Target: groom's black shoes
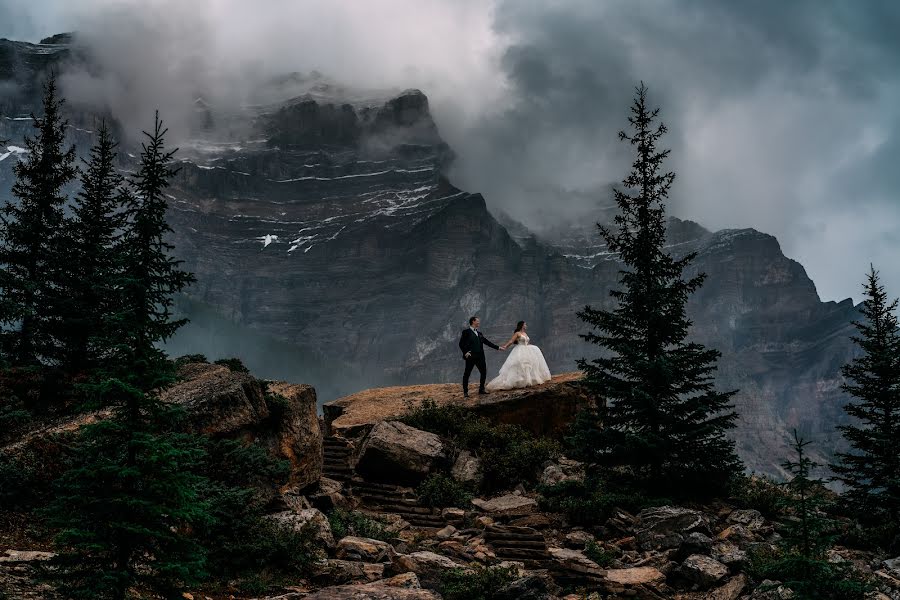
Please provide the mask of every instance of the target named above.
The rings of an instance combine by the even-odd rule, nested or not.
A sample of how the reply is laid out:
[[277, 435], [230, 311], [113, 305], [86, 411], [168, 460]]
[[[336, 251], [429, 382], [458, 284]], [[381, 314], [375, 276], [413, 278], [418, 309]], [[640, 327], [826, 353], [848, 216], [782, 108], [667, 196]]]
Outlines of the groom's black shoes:
[[490, 395], [488, 394], [490, 393], [483, 389], [479, 390], [479, 395]]

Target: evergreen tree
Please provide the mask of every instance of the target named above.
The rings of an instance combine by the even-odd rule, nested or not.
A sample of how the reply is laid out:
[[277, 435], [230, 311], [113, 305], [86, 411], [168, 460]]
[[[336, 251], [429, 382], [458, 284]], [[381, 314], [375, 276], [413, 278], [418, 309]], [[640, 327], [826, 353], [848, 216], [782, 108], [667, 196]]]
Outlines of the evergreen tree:
[[767, 579], [780, 581], [793, 591], [797, 600], [863, 600], [871, 587], [845, 563], [834, 563], [828, 560], [826, 552], [837, 537], [838, 525], [826, 512], [831, 506], [822, 482], [812, 477], [811, 472], [816, 463], [810, 459], [805, 450], [809, 442], [801, 439], [795, 429], [793, 447], [796, 459], [785, 461], [782, 465], [791, 475], [791, 479], [783, 484], [785, 492], [780, 507], [786, 517], [780, 530], [782, 537], [775, 552], [763, 545], [751, 550], [749, 570], [752, 577], [760, 582]]
[[158, 344], [172, 336], [188, 319], [171, 320], [172, 296], [194, 281], [193, 275], [179, 268], [182, 262], [170, 256], [173, 246], [165, 240], [165, 236], [172, 231], [166, 220], [167, 200], [165, 191], [176, 172], [172, 166], [174, 151], [164, 150], [164, 137], [167, 131], [163, 127], [157, 112], [152, 133], [144, 132], [147, 138], [142, 150], [140, 167], [130, 183], [132, 191], [125, 200], [124, 216], [126, 221], [123, 234], [117, 247], [120, 263], [121, 310], [114, 320], [120, 334], [118, 340], [118, 354], [128, 373], [146, 391], [155, 389], [170, 380], [172, 366]]
[[105, 122], [98, 128], [98, 138], [81, 173], [81, 189], [74, 203], [72, 219], [68, 220], [65, 237], [69, 255], [63, 273], [65, 295], [60, 298], [61, 339], [60, 362], [71, 376], [99, 367], [104, 359], [108, 358], [113, 333], [111, 317], [119, 308], [116, 304], [118, 293], [116, 286], [118, 263], [116, 259], [117, 244], [123, 222], [120, 206], [128, 196], [123, 189], [124, 179], [115, 169], [116, 148]]
[[733, 426], [736, 416], [728, 402], [735, 392], [715, 391], [713, 377], [720, 352], [686, 340], [691, 323], [684, 309], [689, 296], [702, 285], [705, 274], [683, 279], [684, 270], [696, 256], [694, 252], [677, 260], [665, 251], [666, 222], [664, 201], [676, 174], [662, 171], [662, 164], [670, 152], [656, 147], [666, 130], [665, 124], [656, 124], [659, 109], [648, 110], [644, 83], [637, 88], [629, 119], [633, 133], [620, 132], [618, 137], [634, 146], [637, 154], [621, 189], [614, 192], [619, 211], [612, 228], [597, 224], [609, 250], [616, 253], [623, 264], [618, 280], [620, 287], [609, 292], [617, 304], [611, 311], [587, 307], [577, 314], [592, 330], [580, 337], [605, 349], [602, 357], [577, 361], [588, 383], [602, 401], [602, 430], [598, 433], [595, 457], [599, 463], [624, 469], [653, 491], [684, 490], [693, 495], [716, 491], [741, 468], [732, 443], [724, 433]]
[[900, 520], [900, 391], [900, 336], [896, 311], [899, 302], [895, 299], [890, 303], [875, 268], [871, 266], [864, 285], [865, 299], [861, 310], [864, 320], [853, 323], [859, 334], [852, 339], [862, 349], [862, 354], [843, 367], [842, 372], [847, 381], [841, 388], [855, 399], [845, 406], [845, 411], [854, 419], [854, 423], [839, 427], [853, 452], [838, 454], [839, 464], [832, 466], [837, 478], [847, 486], [845, 499], [865, 522], [871, 523], [880, 521], [896, 525]]
[[63, 530], [58, 541], [70, 551], [64, 553], [61, 572], [73, 579], [69, 586], [84, 597], [124, 598], [128, 587], [139, 582], [161, 590], [202, 576], [206, 551], [187, 533], [212, 521], [209, 505], [197, 495], [206, 480], [197, 472], [205, 457], [195, 438], [178, 433], [180, 412], [160, 400], [158, 393], [173, 381], [174, 373], [170, 362], [156, 344], [172, 334], [184, 321], [170, 321], [171, 294], [181, 290], [192, 278], [167, 254], [173, 247], [162, 240], [167, 231], [165, 190], [173, 173], [170, 164], [174, 153], [164, 151], [164, 131], [157, 115], [154, 130], [142, 151], [140, 168], [131, 183], [133, 191], [126, 199], [124, 231], [116, 248], [118, 268], [114, 286], [118, 296], [115, 305], [115, 363], [100, 381], [92, 385], [103, 402], [115, 408], [111, 419], [83, 429], [75, 462], [60, 482], [50, 513]]
[[824, 487], [820, 480], [811, 478], [811, 469], [817, 465], [806, 453], [806, 448], [811, 442], [800, 438], [795, 429], [793, 433], [794, 438], [793, 447], [797, 459], [784, 461], [781, 466], [793, 477], [783, 485], [786, 491], [782, 507], [789, 516], [783, 532], [782, 544], [789, 551], [794, 552], [805, 559], [810, 560], [822, 557], [824, 552], [835, 539], [836, 523], [825, 516], [824, 509], [830, 505], [824, 494]]
[[31, 117], [38, 134], [25, 138], [27, 157], [14, 166], [16, 180], [11, 190], [18, 202], [7, 202], [0, 210], [2, 225], [2, 244], [0, 248], [0, 288], [3, 292], [0, 307], [0, 322], [13, 328], [4, 334], [4, 349], [12, 365], [35, 366], [54, 355], [57, 342], [53, 334], [58, 324], [54, 311], [57, 299], [63, 292], [59, 283], [60, 266], [65, 259], [65, 248], [60, 244], [66, 198], [63, 189], [77, 174], [74, 147], [64, 148], [66, 122], [60, 112], [64, 101], [58, 97], [55, 79], [51, 77], [44, 85], [43, 118]]

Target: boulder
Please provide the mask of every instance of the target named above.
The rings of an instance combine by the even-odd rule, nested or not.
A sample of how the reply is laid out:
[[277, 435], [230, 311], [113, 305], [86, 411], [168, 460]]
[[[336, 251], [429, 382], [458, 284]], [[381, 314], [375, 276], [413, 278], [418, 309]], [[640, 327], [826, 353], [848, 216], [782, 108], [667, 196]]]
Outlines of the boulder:
[[233, 372], [227, 366], [205, 363], [188, 363], [178, 369], [179, 381], [159, 394], [162, 401], [181, 405], [186, 411], [193, 429], [198, 432], [210, 435], [232, 435], [261, 424], [270, 414], [264, 395], [264, 390], [250, 373]]
[[493, 517], [505, 517], [529, 515], [533, 513], [537, 510], [537, 502], [530, 498], [523, 496], [510, 494], [487, 500], [477, 498], [472, 500], [472, 504], [482, 511]]
[[555, 485], [567, 481], [578, 481], [584, 479], [584, 466], [580, 462], [564, 458], [562, 458], [558, 461], [546, 465], [540, 478], [540, 483], [544, 485]]
[[396, 554], [392, 546], [388, 543], [377, 540], [352, 536], [347, 536], [337, 542], [336, 556], [340, 559], [370, 562], [390, 562]]
[[737, 524], [741, 525], [753, 532], [762, 532], [766, 530], [771, 530], [765, 519], [759, 511], [754, 509], [738, 509], [731, 512], [727, 519], [728, 523]]
[[449, 558], [429, 551], [421, 551], [408, 554], [399, 554], [394, 556], [392, 560], [392, 567], [395, 572], [413, 572], [423, 581], [433, 583], [438, 581], [441, 573], [448, 569], [460, 568], [461, 566]]
[[795, 596], [794, 592], [789, 588], [777, 582], [765, 579], [749, 597], [749, 600], [792, 600]]
[[451, 470], [452, 477], [460, 483], [469, 484], [476, 486], [480, 485], [482, 480], [481, 467], [481, 461], [470, 452], [464, 449], [457, 458]]
[[707, 536], [711, 535], [708, 517], [699, 511], [681, 507], [669, 506], [647, 508], [638, 515], [636, 527], [636, 536], [639, 546], [645, 550], [654, 550], [678, 548], [691, 532], [697, 531]]
[[314, 573], [314, 579], [319, 582], [335, 585], [341, 585], [356, 582], [370, 582], [382, 579], [386, 565], [382, 563], [369, 563], [336, 559], [329, 559], [315, 566]]
[[327, 517], [317, 509], [312, 508], [295, 511], [283, 511], [266, 517], [281, 527], [299, 533], [308, 527], [313, 529], [315, 538], [319, 545], [329, 548], [334, 548], [335, 542]]
[[562, 570], [571, 573], [578, 573], [590, 576], [602, 576], [603, 572], [601, 568], [593, 561], [587, 558], [582, 552], [567, 548], [549, 547], [548, 551], [554, 561], [559, 564]]
[[447, 521], [453, 523], [457, 523], [462, 522], [465, 518], [465, 512], [463, 509], [455, 508], [443, 508], [441, 513], [442, 518]]
[[724, 579], [729, 573], [728, 567], [712, 558], [697, 553], [686, 558], [679, 568], [679, 573], [686, 579], [698, 585], [701, 590], [706, 590], [716, 585]]
[[653, 567], [633, 567], [635, 568], [610, 569], [605, 572], [605, 578], [608, 582], [616, 585], [629, 587], [658, 584], [665, 581], [665, 575], [659, 570]]
[[440, 596], [433, 592], [419, 587], [407, 587], [412, 581], [406, 580], [407, 586], [395, 578], [364, 584], [336, 586], [325, 588], [306, 596], [304, 600], [440, 600]]
[[438, 435], [416, 429], [397, 421], [383, 421], [375, 425], [361, 446], [356, 467], [357, 472], [371, 480], [399, 483], [416, 483], [422, 480], [433, 470], [446, 460], [446, 450]]
[[286, 400], [271, 410], [277, 421], [274, 430], [269, 438], [269, 443], [276, 456], [287, 459], [291, 466], [290, 484], [302, 489], [319, 481], [322, 475], [323, 461], [323, 437], [317, 415], [317, 397], [313, 386], [293, 384], [282, 382], [268, 382], [268, 391]]
[[345, 508], [350, 505], [347, 498], [344, 494], [344, 488], [342, 483], [336, 480], [325, 477], [321, 477], [316, 484], [314, 488], [306, 493], [306, 497], [311, 505], [316, 508], [323, 511], [330, 511], [336, 508]]
[[748, 558], [747, 553], [739, 548], [736, 544], [726, 541], [722, 541], [714, 544], [710, 554], [712, 558], [724, 564], [733, 570], [739, 569], [746, 563]]
[[678, 551], [679, 556], [686, 557], [695, 554], [700, 554], [709, 555], [712, 550], [714, 541], [708, 536], [698, 531], [694, 531], [685, 536], [680, 545]]
[[565, 545], [571, 548], [582, 549], [590, 542], [594, 541], [594, 536], [583, 530], [574, 530], [565, 535], [564, 541]]
[[289, 485], [300, 490], [318, 481], [322, 474], [323, 458], [322, 435], [316, 411], [317, 402], [314, 388], [307, 385], [297, 385], [280, 382], [267, 382], [269, 392], [283, 398], [270, 406], [266, 400], [266, 391], [257, 379], [248, 373], [234, 372], [223, 365], [200, 363], [191, 363], [181, 366], [178, 373], [180, 381], [162, 392], [160, 396], [163, 401], [180, 405], [185, 408], [193, 431], [216, 437], [241, 438], [257, 441], [276, 458], [288, 460], [291, 467]]
[[731, 579], [725, 584], [707, 593], [708, 600], [737, 600], [744, 592], [748, 584], [748, 580], [747, 576], [743, 574], [739, 574]]
[[554, 597], [549, 593], [557, 588], [549, 576], [543, 577], [537, 574], [529, 574], [514, 581], [502, 589], [497, 591], [493, 597], [497, 600], [549, 600]]

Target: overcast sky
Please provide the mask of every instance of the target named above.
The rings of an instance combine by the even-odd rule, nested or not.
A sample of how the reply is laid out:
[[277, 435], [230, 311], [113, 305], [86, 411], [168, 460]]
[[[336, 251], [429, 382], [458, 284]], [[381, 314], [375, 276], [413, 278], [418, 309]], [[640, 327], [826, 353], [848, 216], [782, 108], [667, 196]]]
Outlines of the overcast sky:
[[611, 204], [605, 185], [624, 177], [629, 157], [615, 134], [624, 126], [633, 87], [643, 79], [670, 130], [671, 166], [677, 173], [670, 212], [713, 228], [753, 227], [777, 236], [786, 254], [806, 266], [823, 299], [860, 298], [859, 287], [870, 260], [881, 270], [892, 294], [900, 294], [900, 167], [900, 3], [892, 1], [739, 0], [547, 0], [539, 3], [525, 0], [269, 0], [255, 3], [233, 0], [0, 0], [0, 37], [32, 40], [76, 28], [99, 48], [108, 65], [132, 78], [94, 82], [77, 92], [126, 96], [128, 105], [144, 101], [174, 110], [201, 80], [230, 97], [241, 98], [250, 73], [319, 70], [340, 81], [364, 87], [419, 87], [428, 95], [443, 135], [460, 155], [451, 177], [463, 189], [483, 192], [490, 203], [533, 225], [592, 213], [592, 207]]

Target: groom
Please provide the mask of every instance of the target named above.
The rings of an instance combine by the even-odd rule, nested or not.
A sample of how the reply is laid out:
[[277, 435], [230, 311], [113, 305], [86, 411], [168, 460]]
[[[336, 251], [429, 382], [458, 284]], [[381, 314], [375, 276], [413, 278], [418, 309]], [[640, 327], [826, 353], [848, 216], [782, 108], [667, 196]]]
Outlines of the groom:
[[484, 350], [484, 344], [499, 351], [499, 347], [484, 337], [478, 329], [480, 321], [476, 315], [469, 319], [469, 327], [462, 331], [459, 346], [465, 360], [465, 369], [463, 379], [463, 397], [468, 398], [468, 385], [473, 366], [478, 368], [480, 375], [479, 394], [483, 395], [489, 393], [485, 390], [486, 372], [486, 366]]

